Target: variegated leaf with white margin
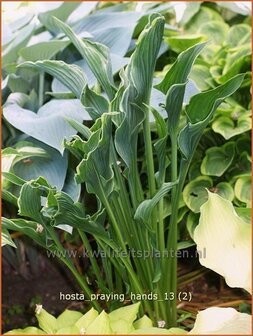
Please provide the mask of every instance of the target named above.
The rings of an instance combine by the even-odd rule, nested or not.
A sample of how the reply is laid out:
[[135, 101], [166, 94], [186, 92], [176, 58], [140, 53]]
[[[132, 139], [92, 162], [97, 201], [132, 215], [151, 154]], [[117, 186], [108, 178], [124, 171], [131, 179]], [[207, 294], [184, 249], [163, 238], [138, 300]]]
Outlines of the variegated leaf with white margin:
[[223, 276], [230, 287], [237, 287], [246, 289], [249, 292], [251, 292], [251, 225], [247, 223], [241, 218], [236, 213], [231, 202], [214, 193], [208, 192], [208, 201], [201, 206], [200, 211], [200, 218], [199, 223], [194, 232], [194, 240], [197, 245], [197, 250], [206, 252], [205, 258], [200, 258], [200, 263], [204, 266], [213, 270]]
[[241, 313], [237, 312], [234, 308], [230, 308], [210, 307], [198, 313], [197, 316], [194, 327], [188, 334], [201, 335], [205, 335], [209, 334], [214, 335], [214, 334], [223, 335], [251, 335], [251, 316], [245, 313]]

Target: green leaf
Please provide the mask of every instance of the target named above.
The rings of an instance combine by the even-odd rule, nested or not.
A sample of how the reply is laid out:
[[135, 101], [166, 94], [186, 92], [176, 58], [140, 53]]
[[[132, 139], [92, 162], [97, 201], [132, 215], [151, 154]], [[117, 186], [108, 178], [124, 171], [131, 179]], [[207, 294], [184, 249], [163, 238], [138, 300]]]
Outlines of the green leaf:
[[251, 43], [251, 29], [249, 25], [245, 24], [239, 24], [232, 26], [229, 30], [227, 38], [226, 43], [229, 47], [237, 47], [244, 44]]
[[212, 147], [207, 150], [201, 164], [201, 173], [204, 175], [218, 176], [222, 176], [227, 169], [228, 169], [232, 162], [235, 154], [235, 143], [233, 142], [228, 142], [223, 145], [219, 147]]
[[210, 75], [209, 69], [206, 65], [198, 64], [194, 64], [190, 73], [189, 78], [190, 78], [194, 81], [197, 86], [201, 91], [205, 91], [209, 89], [210, 89], [210, 84], [209, 86], [208, 82], [211, 76]]
[[52, 41], [42, 42], [29, 46], [23, 48], [19, 50], [19, 54], [24, 60], [28, 61], [35, 62], [39, 60], [48, 60], [54, 57], [58, 52], [63, 50], [63, 49], [69, 45], [69, 41], [53, 40]]
[[87, 335], [88, 334], [95, 335], [100, 335], [113, 334], [112, 330], [110, 326], [110, 322], [108, 314], [103, 311], [102, 311], [98, 317], [90, 324], [86, 330]]
[[233, 119], [228, 116], [220, 116], [214, 120], [212, 124], [212, 128], [215, 132], [220, 134], [227, 140], [237, 135], [242, 134], [243, 134], [251, 129], [251, 120], [250, 116], [246, 115], [233, 120]]
[[23, 79], [22, 77], [15, 74], [10, 74], [9, 76], [8, 74], [8, 79], [7, 84], [9, 88], [12, 92], [18, 92], [27, 93], [30, 89], [30, 85], [27, 80]]
[[142, 221], [143, 223], [147, 225], [150, 230], [152, 230], [150, 221], [151, 217], [152, 211], [155, 206], [177, 183], [178, 182], [174, 183], [168, 182], [170, 183], [164, 183], [152, 199], [146, 200], [143, 201], [138, 207], [135, 213], [134, 219]]
[[57, 320], [54, 316], [50, 314], [44, 309], [39, 305], [37, 305], [36, 308], [36, 317], [38, 321], [39, 325], [39, 327], [43, 330], [48, 334], [55, 334], [57, 330]]
[[46, 179], [51, 186], [56, 186], [57, 190], [61, 190], [63, 188], [67, 170], [67, 155], [62, 156], [59, 152], [52, 148], [40, 142], [30, 138], [28, 138], [29, 142], [46, 153], [47, 154], [43, 156], [35, 155], [31, 152], [28, 160], [22, 160], [16, 163], [13, 167], [13, 172], [18, 176], [24, 180], [27, 181], [38, 178], [42, 176]]
[[75, 326], [79, 329], [80, 333], [82, 329], [86, 330], [89, 325], [97, 318], [98, 314], [98, 312], [93, 308], [91, 308], [88, 312], [81, 317], [75, 324]]
[[159, 15], [154, 14], [149, 17], [149, 22], [139, 37], [136, 48], [132, 56], [124, 74], [123, 82], [125, 89], [121, 103], [121, 110], [124, 114], [124, 118], [120, 126], [117, 128], [115, 138], [115, 145], [119, 154], [128, 166], [132, 166], [134, 158], [136, 155], [136, 148], [139, 128], [144, 118], [143, 104], [149, 103], [156, 61], [157, 56], [161, 45], [164, 27], [164, 19]]
[[[95, 221], [97, 220], [89, 216], [85, 216], [84, 212], [79, 203], [75, 203], [70, 196], [62, 192], [60, 194], [59, 192], [51, 196], [50, 194], [48, 197], [47, 206], [43, 208], [43, 213], [48, 214], [51, 218], [52, 225], [59, 227], [59, 226], [66, 225], [76, 228], [93, 235], [95, 237], [97, 237], [110, 244], [109, 236], [105, 229], [103, 225]], [[53, 204], [50, 203], [50, 200], [53, 200]]]
[[189, 209], [195, 213], [199, 213], [201, 205], [206, 202], [208, 197], [207, 190], [208, 189], [212, 188], [213, 184], [212, 179], [208, 177], [200, 176], [186, 185], [183, 191], [183, 198], [185, 202]]
[[125, 307], [120, 308], [115, 310], [109, 314], [109, 317], [110, 321], [115, 321], [119, 319], [125, 320], [126, 321], [132, 324], [135, 320], [139, 311], [140, 303], [139, 301], [138, 303], [132, 304]]
[[74, 311], [66, 309], [66, 310], [57, 317], [57, 330], [64, 328], [71, 327], [83, 316], [82, 313], [78, 312], [79, 311]]
[[47, 72], [54, 77], [55, 77], [66, 86], [69, 90], [75, 94], [77, 98], [80, 98], [83, 89], [87, 82], [86, 76], [80, 67], [76, 65], [72, 64], [68, 64], [62, 61], [54, 61], [46, 60], [44, 61], [30, 62], [26, 62], [22, 63], [19, 67], [28, 67], [37, 68], [43, 71]]
[[205, 46], [206, 45], [205, 41], [204, 43], [200, 43], [193, 46], [184, 51], [178, 56], [176, 61], [175, 62], [168, 71], [163, 80], [157, 85], [155, 87], [159, 90], [165, 94], [166, 94], [171, 86], [175, 84], [180, 84], [185, 83], [189, 74], [191, 70], [191, 68], [197, 57]]
[[8, 245], [16, 248], [16, 246], [11, 237], [7, 229], [3, 228], [2, 227], [1, 238], [1, 245], [2, 247], [6, 245]]
[[235, 192], [235, 196], [242, 202], [246, 203], [247, 207], [251, 207], [251, 193], [252, 195], [251, 186], [251, 176], [242, 176], [244, 177], [239, 177], [236, 182], [234, 188]]
[[21, 219], [13, 219], [11, 220], [3, 217], [2, 220], [2, 228], [7, 230], [11, 230], [20, 232], [27, 236], [42, 247], [47, 248], [46, 239], [46, 235], [44, 231], [42, 231], [38, 232], [38, 223], [31, 221]]
[[229, 97], [232, 94], [239, 88], [243, 80], [244, 75], [238, 75], [233, 78], [224, 84], [219, 86], [215, 89], [200, 93], [192, 97], [190, 101], [189, 105], [186, 106], [186, 112], [189, 122], [180, 132], [178, 141], [180, 149], [185, 157], [188, 161], [195, 151], [197, 145], [205, 128], [208, 124], [217, 108], [225, 98]]
[[168, 115], [168, 127], [170, 134], [177, 134], [180, 115], [182, 108], [184, 98], [186, 83], [182, 83], [178, 84], [175, 84], [170, 87], [166, 95], [166, 97], [165, 108]]
[[79, 6], [80, 6], [80, 2], [63, 2], [58, 8], [44, 12], [39, 14], [38, 17], [41, 23], [51, 32], [55, 34], [55, 35], [59, 33], [59, 30], [53, 19], [53, 17], [55, 17], [63, 21], [66, 21], [67, 19], [74, 10]]
[[101, 44], [89, 41], [85, 39], [83, 40], [77, 36], [69, 26], [56, 18], [52, 18], [56, 26], [66, 35], [75, 46], [78, 50], [82, 56], [87, 62], [91, 70], [104, 90], [107, 94], [110, 100], [114, 97], [115, 91], [112, 73], [111, 62], [109, 54], [108, 48]]
[[56, 333], [56, 334], [61, 335], [75, 335], [79, 334], [79, 332], [77, 328], [78, 327], [72, 326], [68, 326], [70, 327], [66, 327], [59, 329]]
[[78, 183], [86, 182], [87, 190], [88, 192], [96, 194], [101, 200], [110, 195], [113, 189], [113, 173], [111, 165], [110, 154], [111, 126], [111, 114], [103, 114], [100, 120], [99, 118], [94, 126], [99, 125], [98, 129], [95, 131], [93, 133], [85, 145], [86, 149], [86, 156], [77, 167], [77, 173], [76, 177]]
[[136, 321], [135, 321], [133, 325], [135, 329], [140, 329], [149, 328], [153, 327], [153, 323], [151, 319], [145, 315], [144, 316]]
[[109, 102], [103, 96], [96, 93], [87, 86], [85, 86], [85, 87], [80, 98], [81, 102], [85, 108], [86, 110], [94, 120], [102, 116], [103, 113], [108, 113], [109, 111]]
[[164, 329], [162, 328], [151, 327], [151, 328], [138, 329], [132, 332], [131, 334], [148, 335], [158, 335], [162, 334], [169, 335], [177, 335], [184, 334], [188, 333], [186, 331], [179, 328]]
[[205, 35], [212, 44], [221, 45], [223, 44], [227, 36], [227, 34], [229, 30], [229, 26], [225, 22], [219, 21], [211, 21], [202, 25], [198, 31], [198, 33]]
[[10, 331], [4, 334], [7, 335], [38, 335], [45, 335], [46, 333], [40, 329], [35, 327], [27, 327], [23, 329], [15, 329]]
[[206, 39], [205, 38], [203, 35], [199, 34], [190, 34], [192, 35], [182, 34], [184, 35], [174, 36], [169, 37], [165, 40], [167, 41], [171, 49], [178, 53], [180, 53], [193, 46], [198, 43], [202, 42]]
[[3, 109], [4, 116], [9, 123], [21, 131], [46, 144], [58, 150], [62, 155], [64, 150], [64, 139], [70, 140], [77, 132], [65, 119], [67, 117], [80, 122], [84, 120], [90, 120], [90, 117], [78, 99], [60, 100], [53, 99], [44, 105], [35, 113], [27, 109], [25, 109], [16, 104], [6, 103]]
[[235, 208], [235, 210], [239, 217], [241, 217], [246, 223], [251, 224], [252, 222], [252, 213], [251, 215], [252, 209], [250, 208]]
[[206, 250], [206, 257], [198, 259], [202, 265], [213, 270], [223, 276], [230, 287], [241, 287], [251, 292], [251, 244], [251, 226], [243, 221], [236, 213], [231, 202], [214, 193], [208, 192], [208, 200], [201, 208], [201, 214], [199, 223], [194, 232], [194, 239], [197, 244], [197, 250], [201, 251]]

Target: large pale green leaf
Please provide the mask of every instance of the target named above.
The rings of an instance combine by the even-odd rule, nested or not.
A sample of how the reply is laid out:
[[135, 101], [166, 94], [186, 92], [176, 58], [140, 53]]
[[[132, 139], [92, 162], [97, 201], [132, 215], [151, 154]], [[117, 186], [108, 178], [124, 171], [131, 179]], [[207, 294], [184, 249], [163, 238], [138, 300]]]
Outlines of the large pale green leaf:
[[182, 152], [186, 159], [189, 159], [193, 154], [201, 136], [205, 128], [213, 116], [214, 112], [224, 99], [231, 95], [239, 88], [243, 80], [244, 75], [238, 75], [233, 78], [224, 84], [219, 86], [212, 90], [206, 92], [200, 93], [192, 97], [190, 101], [189, 105], [186, 106], [186, 112], [189, 122], [182, 130], [179, 135], [179, 146]]
[[155, 87], [159, 90], [165, 94], [166, 94], [171, 86], [175, 84], [180, 84], [185, 83], [190, 72], [191, 68], [197, 57], [205, 46], [206, 45], [205, 41], [204, 43], [200, 43], [193, 46], [184, 51], [180, 54], [175, 62], [168, 71], [163, 80], [157, 85]]
[[205, 154], [205, 156], [201, 164], [201, 173], [204, 175], [218, 176], [222, 176], [231, 164], [233, 160], [235, 153], [235, 143], [233, 142], [228, 142], [223, 145], [224, 146], [216, 147], [212, 147], [207, 150]]
[[108, 96], [111, 100], [114, 97], [115, 91], [113, 79], [112, 72], [111, 62], [108, 48], [103, 45], [98, 43], [92, 42], [86, 39], [83, 40], [77, 36], [69, 26], [61, 21], [55, 18], [53, 18], [55, 25], [63, 32], [67, 35], [70, 40], [75, 46], [78, 50], [82, 56], [88, 63], [89, 67]]
[[25, 62], [19, 66], [37, 68], [43, 71], [47, 72], [54, 77], [55, 77], [65, 85], [69, 90], [75, 94], [78, 99], [81, 95], [82, 91], [87, 82], [86, 76], [80, 67], [76, 65], [71, 64], [67, 64], [62, 61], [56, 61], [44, 60], [46, 61], [29, 62]]
[[92, 120], [78, 99], [63, 100], [57, 99], [59, 100], [51, 100], [40, 108], [37, 114], [27, 109], [25, 109], [16, 104], [12, 104], [8, 100], [3, 109], [4, 116], [10, 124], [23, 132], [44, 143], [56, 149], [61, 153], [63, 153], [64, 149], [63, 143], [64, 139], [70, 140], [77, 132], [65, 119], [66, 117], [80, 122], [84, 120]]
[[243, 335], [251, 335], [251, 322], [252, 320], [249, 314], [237, 312], [234, 308], [230, 308], [210, 307], [198, 313], [196, 319], [195, 324], [193, 328], [188, 334], [195, 335]]
[[194, 232], [194, 240], [197, 245], [197, 250], [202, 251], [206, 250], [205, 258], [200, 258], [200, 263], [204, 266], [213, 270], [223, 276], [230, 287], [239, 287], [244, 288], [251, 293], [251, 226], [238, 216], [235, 211], [231, 202], [214, 193], [208, 192], [208, 200], [200, 209], [201, 214], [199, 223]]

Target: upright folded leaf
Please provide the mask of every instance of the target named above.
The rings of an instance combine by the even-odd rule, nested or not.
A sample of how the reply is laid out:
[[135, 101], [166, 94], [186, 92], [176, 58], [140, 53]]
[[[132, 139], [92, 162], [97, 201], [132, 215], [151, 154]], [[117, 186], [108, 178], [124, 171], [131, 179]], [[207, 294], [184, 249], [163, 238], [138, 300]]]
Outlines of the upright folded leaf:
[[193, 46], [184, 51], [180, 54], [175, 62], [172, 66], [168, 71], [163, 80], [158, 84], [155, 87], [159, 90], [165, 94], [167, 94], [168, 90], [170, 89], [172, 85], [177, 84], [182, 84], [187, 81], [186, 80], [197, 57], [205, 46], [206, 42], [202, 43], [200, 43]]
[[89, 67], [97, 79], [99, 83], [107, 94], [110, 100], [113, 99], [114, 95], [116, 91], [114, 85], [112, 71], [111, 62], [108, 48], [105, 46], [99, 43], [92, 42], [86, 39], [82, 39], [77, 36], [69, 26], [56, 18], [53, 18], [55, 25], [68, 37], [78, 50], [84, 59], [86, 60]]
[[149, 22], [139, 37], [135, 51], [131, 57], [130, 62], [126, 69], [123, 80], [124, 82], [125, 90], [122, 97], [121, 106], [121, 110], [124, 114], [124, 119], [120, 126], [116, 132], [115, 144], [118, 152], [127, 165], [131, 167], [131, 162], [136, 155], [136, 146], [139, 127], [144, 119], [144, 104], [148, 104], [149, 102], [153, 79], [153, 75], [155, 68], [156, 61], [162, 40], [164, 25], [164, 18], [158, 14], [154, 14], [149, 17]]
[[71, 65], [66, 63], [62, 61], [55, 61], [46, 60], [42, 61], [38, 61], [34, 63], [32, 62], [25, 62], [20, 65], [20, 67], [34, 67], [44, 71], [48, 73], [59, 80], [63, 84], [72, 92], [76, 95], [77, 98], [80, 98], [83, 89], [87, 83], [87, 79], [82, 69], [78, 66], [73, 64]]
[[[94, 131], [88, 141], [86, 142], [79, 143], [80, 148], [82, 148], [85, 157], [80, 163], [77, 168], [77, 175], [76, 175], [78, 183], [86, 182], [88, 192], [96, 194], [101, 200], [110, 195], [113, 189], [113, 173], [111, 165], [110, 151], [111, 133], [111, 114], [103, 114], [101, 118], [97, 120], [96, 124], [94, 126]], [[75, 146], [75, 143], [72, 145]]]
[[213, 116], [214, 113], [223, 100], [233, 94], [240, 86], [244, 78], [244, 74], [241, 74], [234, 77], [230, 80], [214, 89], [193, 96], [189, 103], [186, 107], [186, 112], [189, 122], [182, 130], [179, 135], [179, 139], [178, 140], [180, 149], [187, 160], [189, 160], [195, 151], [196, 147], [205, 128]]

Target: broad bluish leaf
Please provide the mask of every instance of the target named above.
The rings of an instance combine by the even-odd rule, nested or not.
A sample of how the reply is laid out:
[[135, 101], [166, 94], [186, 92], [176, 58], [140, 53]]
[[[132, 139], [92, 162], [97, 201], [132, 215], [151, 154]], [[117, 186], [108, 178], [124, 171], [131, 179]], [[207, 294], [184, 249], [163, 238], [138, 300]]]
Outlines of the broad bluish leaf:
[[18, 51], [27, 44], [33, 33], [34, 29], [34, 24], [33, 24], [26, 26], [20, 30], [18, 34], [13, 40], [13, 41], [4, 48], [2, 58], [2, 66], [4, 67], [9, 63], [15, 62], [17, 60], [18, 56]]
[[54, 34], [58, 34], [59, 30], [53, 19], [53, 17], [55, 17], [65, 22], [70, 15], [80, 4], [80, 2], [63, 2], [59, 7], [39, 14], [38, 17], [40, 21], [48, 30]]
[[16, 104], [12, 104], [9, 99], [3, 108], [3, 113], [8, 122], [18, 129], [27, 134], [58, 150], [62, 154], [64, 150], [63, 141], [71, 139], [77, 132], [64, 118], [66, 117], [80, 122], [84, 120], [92, 120], [81, 104], [79, 100], [75, 99], [70, 100], [51, 100], [40, 108], [37, 114], [33, 112], [23, 108]]

